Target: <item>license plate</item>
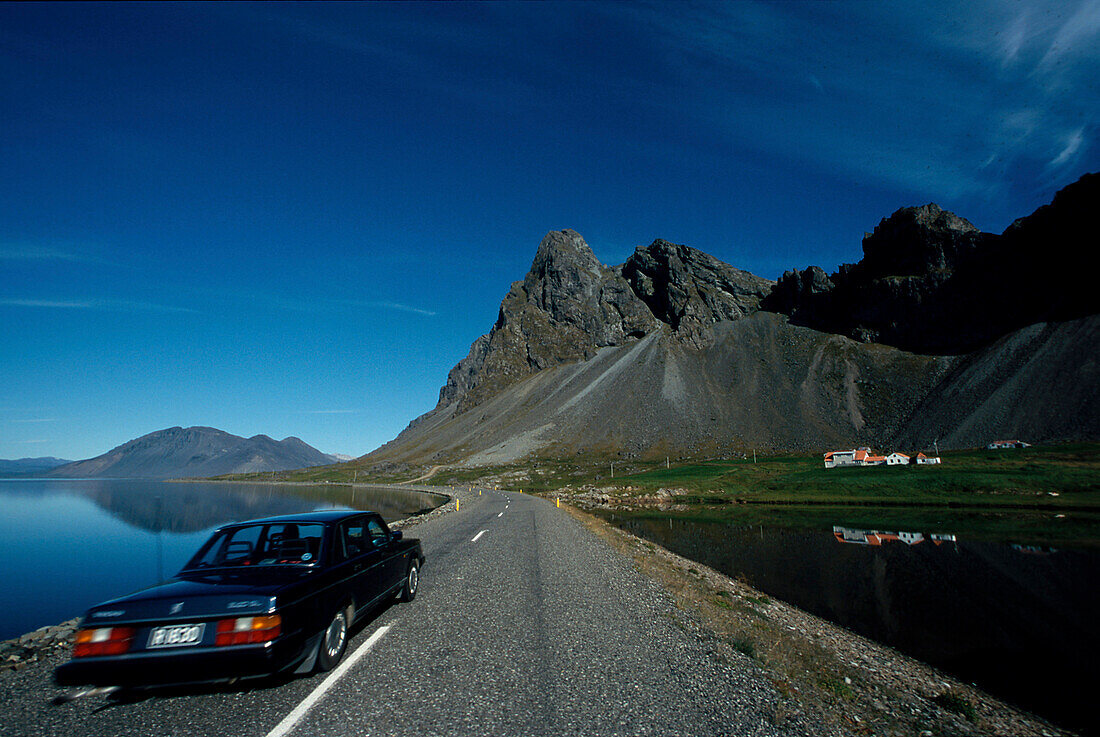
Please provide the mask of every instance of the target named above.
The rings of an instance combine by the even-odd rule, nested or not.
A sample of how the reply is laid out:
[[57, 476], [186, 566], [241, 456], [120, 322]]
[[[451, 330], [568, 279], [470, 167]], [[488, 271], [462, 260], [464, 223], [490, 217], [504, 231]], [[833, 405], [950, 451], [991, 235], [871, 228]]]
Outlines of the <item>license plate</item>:
[[189, 624], [160, 627], [155, 628], [151, 631], [148, 648], [166, 647], [173, 647], [193, 645], [200, 642], [205, 628], [205, 623]]

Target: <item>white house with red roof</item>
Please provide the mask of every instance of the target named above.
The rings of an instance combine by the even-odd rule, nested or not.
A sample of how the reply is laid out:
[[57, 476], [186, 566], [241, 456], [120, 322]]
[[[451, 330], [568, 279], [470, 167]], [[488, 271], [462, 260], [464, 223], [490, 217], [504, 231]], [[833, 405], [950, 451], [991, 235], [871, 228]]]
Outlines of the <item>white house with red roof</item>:
[[845, 466], [864, 466], [870, 453], [869, 447], [849, 450], [833, 451], [824, 454], [825, 469]]
[[868, 447], [848, 450], [831, 451], [824, 454], [824, 464], [826, 469], [844, 466], [855, 466], [906, 465], [914, 462], [921, 465], [930, 464], [937, 464], [941, 462], [939, 457], [929, 457], [919, 452], [914, 459], [906, 454], [896, 451], [886, 455], [877, 455], [872, 453]]

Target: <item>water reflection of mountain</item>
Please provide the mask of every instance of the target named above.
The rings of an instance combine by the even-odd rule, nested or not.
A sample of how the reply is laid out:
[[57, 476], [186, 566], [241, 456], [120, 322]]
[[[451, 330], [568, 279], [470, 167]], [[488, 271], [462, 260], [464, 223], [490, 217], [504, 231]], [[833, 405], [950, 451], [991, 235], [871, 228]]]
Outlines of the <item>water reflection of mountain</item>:
[[271, 485], [168, 483], [141, 481], [89, 481], [75, 482], [69, 490], [87, 498], [118, 519], [145, 530], [178, 533], [194, 532], [234, 521], [334, 507], [368, 508], [378, 512], [389, 522], [437, 505], [430, 494], [401, 490], [352, 490], [348, 487], [278, 487]]
[[[1079, 683], [1091, 681], [1093, 664], [1100, 656], [1100, 642], [1094, 626], [1100, 615], [1095, 581], [1100, 580], [1100, 555], [1067, 549], [1055, 555], [1026, 554], [1009, 544], [959, 541], [938, 546], [918, 541], [925, 533], [893, 534], [894, 539], [873, 530], [815, 531], [700, 522], [635, 519], [621, 522], [625, 528], [732, 576], [744, 576], [752, 585], [776, 597], [956, 674], [1037, 712], [1080, 725], [1093, 719], [1079, 697]], [[841, 536], [856, 542], [861, 534], [868, 536], [866, 544], [835, 544]]]

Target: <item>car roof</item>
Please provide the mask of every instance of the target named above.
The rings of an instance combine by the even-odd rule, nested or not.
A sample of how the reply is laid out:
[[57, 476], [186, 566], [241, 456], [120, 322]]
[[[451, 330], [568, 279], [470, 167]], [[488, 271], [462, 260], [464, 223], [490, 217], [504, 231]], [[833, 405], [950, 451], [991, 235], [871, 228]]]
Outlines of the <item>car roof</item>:
[[306, 523], [328, 523], [337, 522], [350, 517], [366, 514], [378, 514], [369, 510], [342, 510], [333, 509], [282, 515], [235, 522], [222, 525], [219, 529], [236, 526], [266, 523], [287, 523], [291, 522]]

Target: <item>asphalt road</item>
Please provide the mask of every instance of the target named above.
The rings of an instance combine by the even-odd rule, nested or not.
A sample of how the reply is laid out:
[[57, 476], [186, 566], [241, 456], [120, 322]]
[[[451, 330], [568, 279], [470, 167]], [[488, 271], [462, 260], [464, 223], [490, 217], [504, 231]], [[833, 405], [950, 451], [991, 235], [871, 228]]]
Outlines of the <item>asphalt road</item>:
[[54, 659], [0, 675], [0, 735], [116, 735], [277, 737], [281, 735], [657, 735], [768, 735], [819, 731], [807, 719], [786, 713], [786, 732], [772, 723], [778, 697], [745, 657], [727, 661], [709, 651], [706, 639], [682, 624], [669, 597], [617, 553], [548, 501], [519, 494], [488, 491], [463, 503], [459, 511], [430, 519], [406, 532], [421, 539], [427, 559], [416, 601], [387, 607], [362, 626], [350, 643], [344, 662], [355, 659], [337, 679], [318, 675], [277, 684], [179, 689], [125, 698], [94, 696], [57, 706], [48, 703], [59, 692], [50, 682]]

